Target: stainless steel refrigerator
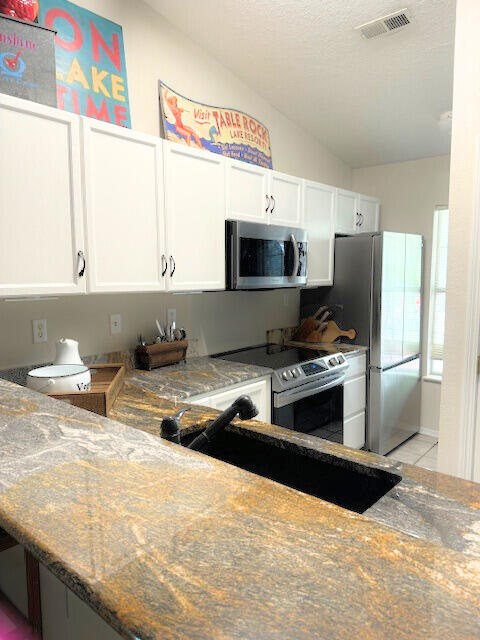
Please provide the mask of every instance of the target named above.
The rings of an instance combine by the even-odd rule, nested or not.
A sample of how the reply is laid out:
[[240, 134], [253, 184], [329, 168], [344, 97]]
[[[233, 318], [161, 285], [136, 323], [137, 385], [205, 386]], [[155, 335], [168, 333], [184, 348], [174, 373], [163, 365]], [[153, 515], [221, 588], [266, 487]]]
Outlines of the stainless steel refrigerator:
[[421, 344], [423, 261], [423, 237], [419, 235], [390, 232], [382, 232], [337, 238], [335, 242], [335, 266], [333, 287], [301, 291], [301, 316], [307, 316], [322, 304], [337, 305], [336, 320], [345, 328], [355, 328], [357, 332], [355, 343], [369, 346], [367, 382], [368, 412], [367, 423], [368, 449], [384, 455], [419, 431], [421, 394]]

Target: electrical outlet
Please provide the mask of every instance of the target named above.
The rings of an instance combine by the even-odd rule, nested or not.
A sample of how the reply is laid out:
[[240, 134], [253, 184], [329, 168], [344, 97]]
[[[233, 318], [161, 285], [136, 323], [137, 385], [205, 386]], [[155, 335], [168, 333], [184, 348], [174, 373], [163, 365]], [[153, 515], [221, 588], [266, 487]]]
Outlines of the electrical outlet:
[[121, 315], [119, 314], [113, 314], [111, 315], [110, 316], [110, 331], [111, 335], [120, 334], [122, 329], [121, 324]]
[[176, 324], [176, 309], [168, 309], [167, 312], [167, 325], [170, 325], [174, 323], [175, 322]]
[[44, 320], [32, 320], [33, 336], [33, 343], [43, 343], [48, 341], [47, 328], [47, 322], [44, 318]]

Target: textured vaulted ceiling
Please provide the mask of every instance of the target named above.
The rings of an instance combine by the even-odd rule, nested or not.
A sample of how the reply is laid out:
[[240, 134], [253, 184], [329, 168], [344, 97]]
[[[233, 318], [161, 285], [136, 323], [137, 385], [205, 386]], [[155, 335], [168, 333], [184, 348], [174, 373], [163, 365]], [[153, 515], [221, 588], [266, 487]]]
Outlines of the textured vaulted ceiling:
[[[146, 0], [169, 21], [221, 61], [237, 75], [286, 115], [310, 132], [353, 168], [449, 153], [450, 136], [438, 126], [438, 116], [452, 108], [453, 54], [455, 11], [455, 0], [414, 0], [409, 2], [386, 0]], [[406, 6], [411, 10], [412, 24], [399, 32], [369, 40], [362, 39], [352, 27]]]

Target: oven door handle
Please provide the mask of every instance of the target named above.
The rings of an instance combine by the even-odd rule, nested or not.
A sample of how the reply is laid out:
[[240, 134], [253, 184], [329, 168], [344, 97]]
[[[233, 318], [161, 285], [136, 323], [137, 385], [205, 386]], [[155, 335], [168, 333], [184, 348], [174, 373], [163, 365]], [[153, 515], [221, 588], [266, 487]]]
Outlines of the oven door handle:
[[312, 386], [308, 385], [308, 388], [302, 387], [274, 394], [274, 408], [281, 408], [293, 403], [296, 401], [312, 396], [344, 383], [346, 375], [345, 374], [336, 377], [332, 380], [324, 385], [316, 385]]
[[291, 275], [291, 277], [297, 277], [300, 261], [300, 259], [298, 243], [296, 239], [294, 234], [293, 233], [290, 235], [290, 239], [293, 245], [294, 255], [294, 264], [293, 271]]

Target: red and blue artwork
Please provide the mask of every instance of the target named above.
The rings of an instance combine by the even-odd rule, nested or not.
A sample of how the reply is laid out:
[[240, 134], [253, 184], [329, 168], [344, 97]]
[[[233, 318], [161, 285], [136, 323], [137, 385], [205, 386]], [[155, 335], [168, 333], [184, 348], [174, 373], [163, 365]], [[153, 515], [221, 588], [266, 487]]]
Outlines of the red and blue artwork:
[[57, 93], [58, 107], [67, 111], [87, 116], [126, 127], [131, 127], [126, 67], [122, 27], [67, 0], [40, 0], [39, 23], [56, 31], [55, 46]]

